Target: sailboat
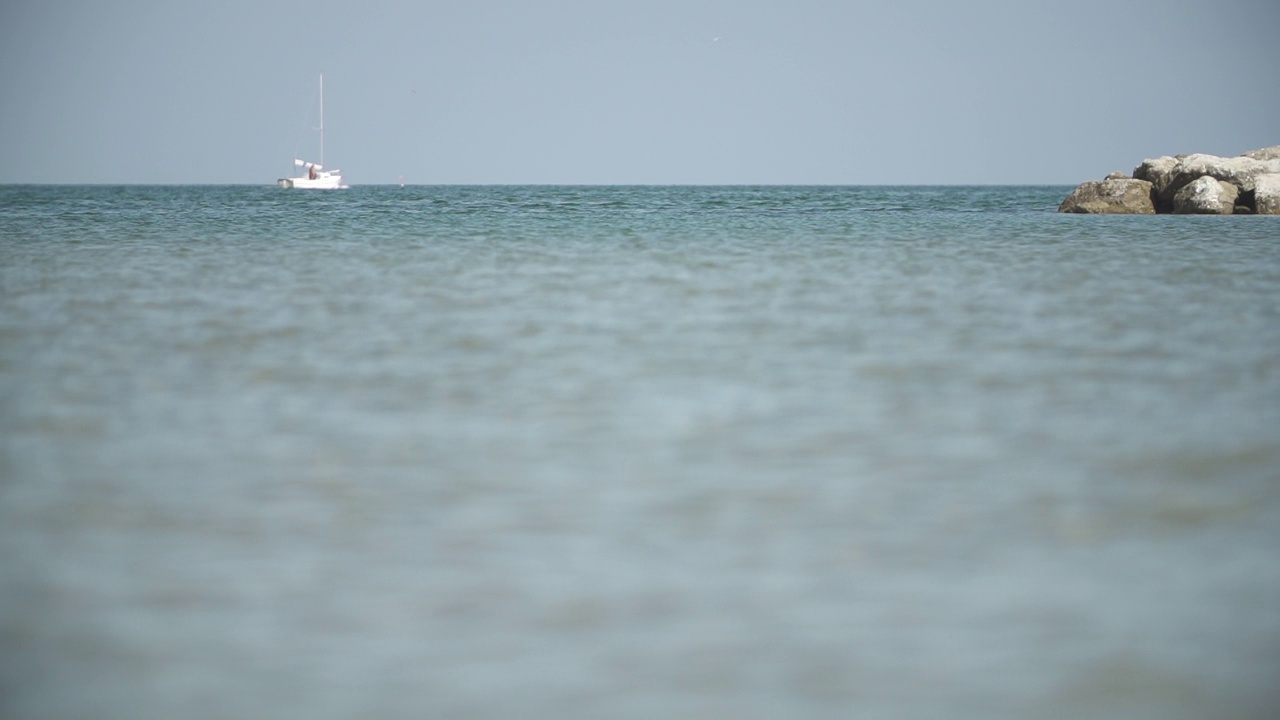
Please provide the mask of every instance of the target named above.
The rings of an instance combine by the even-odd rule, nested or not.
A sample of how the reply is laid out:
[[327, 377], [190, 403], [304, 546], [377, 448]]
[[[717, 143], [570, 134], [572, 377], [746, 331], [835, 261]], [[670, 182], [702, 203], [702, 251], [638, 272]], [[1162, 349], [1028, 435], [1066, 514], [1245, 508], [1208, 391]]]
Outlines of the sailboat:
[[326, 170], [323, 165], [324, 159], [324, 148], [323, 95], [324, 89], [323, 74], [320, 74], [320, 110], [319, 114], [320, 162], [311, 162], [300, 159], [294, 159], [294, 166], [305, 169], [305, 173], [299, 176], [282, 178], [277, 181], [278, 186], [282, 188], [311, 189], [344, 189], [349, 186], [342, 184], [341, 170]]

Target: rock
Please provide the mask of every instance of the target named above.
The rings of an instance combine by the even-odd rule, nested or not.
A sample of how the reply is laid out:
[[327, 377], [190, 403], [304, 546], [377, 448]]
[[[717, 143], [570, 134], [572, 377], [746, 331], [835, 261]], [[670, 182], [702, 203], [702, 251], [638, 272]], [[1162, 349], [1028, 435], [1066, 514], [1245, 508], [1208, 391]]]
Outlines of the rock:
[[1155, 214], [1152, 183], [1142, 179], [1107, 179], [1102, 181], [1089, 181], [1078, 186], [1061, 204], [1058, 211], [1064, 213], [1115, 214]]
[[1164, 156], [1157, 158], [1144, 160], [1133, 172], [1133, 178], [1151, 182], [1153, 186], [1153, 198], [1158, 212], [1170, 212], [1172, 208], [1172, 194], [1167, 194], [1169, 201], [1165, 203], [1160, 203], [1160, 198], [1166, 197], [1166, 190], [1172, 181], [1174, 170], [1181, 157]]
[[[1059, 208], [1059, 212], [1100, 213], [1147, 213], [1280, 214], [1280, 200], [1277, 196], [1280, 173], [1280, 144], [1246, 152], [1237, 157], [1221, 157], [1202, 153], [1146, 159], [1133, 170], [1131, 179], [1117, 172], [1110, 173], [1103, 181], [1085, 183], [1075, 189]], [[1140, 198], [1141, 186], [1124, 185], [1137, 181], [1150, 183], [1150, 200], [1153, 210], [1147, 210]], [[1219, 182], [1213, 185], [1200, 179], [1206, 177]], [[1200, 183], [1196, 188], [1181, 192], [1193, 183]]]
[[1234, 212], [1235, 202], [1240, 193], [1239, 189], [1234, 185], [1206, 175], [1198, 178], [1182, 187], [1175, 195], [1173, 205], [1173, 212], [1177, 214], [1230, 214]]
[[1257, 177], [1255, 181], [1254, 195], [1255, 199], [1254, 209], [1257, 214], [1280, 215], [1280, 174], [1268, 174]]
[[1205, 154], [1192, 154], [1179, 159], [1173, 170], [1169, 183], [1158, 194], [1156, 202], [1158, 206], [1172, 206], [1174, 197], [1185, 186], [1203, 176], [1208, 176], [1218, 180], [1230, 183], [1245, 192], [1252, 192], [1257, 177], [1264, 174], [1280, 172], [1280, 159], [1272, 160], [1263, 160], [1242, 156], [1231, 158], [1226, 158]]
[[1241, 154], [1244, 157], [1266, 161], [1280, 159], [1280, 145], [1249, 151]]

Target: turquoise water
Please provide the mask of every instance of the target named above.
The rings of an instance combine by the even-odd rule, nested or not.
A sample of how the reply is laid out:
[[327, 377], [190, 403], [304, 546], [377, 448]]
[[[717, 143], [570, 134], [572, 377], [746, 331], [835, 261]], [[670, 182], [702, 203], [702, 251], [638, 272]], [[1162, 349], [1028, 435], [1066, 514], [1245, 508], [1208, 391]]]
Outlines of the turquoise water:
[[0, 186], [0, 677], [0, 707], [7, 717], [590, 718], [1266, 718], [1280, 701], [1280, 224], [1270, 217], [1090, 217], [1054, 213], [1069, 187], [369, 187], [322, 194], [253, 187], [40, 187]]

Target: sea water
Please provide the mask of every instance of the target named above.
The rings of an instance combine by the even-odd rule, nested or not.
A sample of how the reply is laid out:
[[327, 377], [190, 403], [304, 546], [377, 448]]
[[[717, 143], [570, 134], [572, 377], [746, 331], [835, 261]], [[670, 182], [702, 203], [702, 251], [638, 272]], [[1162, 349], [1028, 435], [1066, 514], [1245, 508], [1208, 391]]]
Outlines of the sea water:
[[0, 186], [0, 715], [16, 718], [1152, 718], [1272, 718], [1280, 702], [1280, 217], [1059, 216], [1062, 187], [368, 187], [318, 194], [265, 187], [46, 187]]

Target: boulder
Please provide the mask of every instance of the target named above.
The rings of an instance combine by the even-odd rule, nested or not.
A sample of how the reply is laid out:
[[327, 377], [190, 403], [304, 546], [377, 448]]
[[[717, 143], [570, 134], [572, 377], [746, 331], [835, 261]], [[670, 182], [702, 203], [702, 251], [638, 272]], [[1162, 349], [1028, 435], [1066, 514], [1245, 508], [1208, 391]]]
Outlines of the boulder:
[[[1100, 182], [1090, 182], [1077, 187], [1059, 208], [1059, 212], [1098, 213], [1155, 213], [1280, 214], [1280, 200], [1276, 196], [1280, 173], [1280, 145], [1249, 151], [1233, 158], [1198, 153], [1146, 159], [1132, 171], [1132, 180], [1119, 173], [1112, 173]], [[1150, 185], [1150, 202], [1154, 210], [1145, 209], [1140, 187], [1125, 184], [1143, 180]], [[1215, 180], [1220, 184], [1213, 184], [1200, 180], [1205, 177]], [[1181, 192], [1193, 183], [1199, 183], [1196, 188]]]
[[1257, 177], [1255, 181], [1254, 195], [1255, 203], [1254, 209], [1257, 214], [1280, 215], [1280, 174], [1268, 174]]
[[1270, 160], [1261, 160], [1244, 156], [1228, 158], [1205, 154], [1192, 154], [1179, 159], [1173, 170], [1169, 183], [1157, 194], [1157, 206], [1172, 205], [1174, 197], [1182, 188], [1203, 176], [1208, 176], [1218, 180], [1230, 183], [1247, 194], [1253, 192], [1256, 178], [1263, 174], [1280, 172], [1280, 159]]
[[1242, 153], [1242, 156], [1258, 160], [1268, 161], [1269, 160], [1276, 160], [1280, 159], [1280, 145], [1263, 148]]
[[1152, 182], [1139, 179], [1119, 179], [1113, 178], [1100, 181], [1089, 181], [1078, 186], [1061, 204], [1058, 211], [1064, 213], [1117, 214], [1155, 214]]
[[[1182, 156], [1164, 156], [1153, 159], [1146, 159], [1133, 170], [1133, 178], [1149, 181], [1153, 186], [1153, 199], [1157, 212], [1166, 213], [1172, 211], [1172, 193], [1165, 192], [1173, 180], [1174, 170]], [[1160, 198], [1167, 198], [1163, 203]]]
[[1198, 178], [1182, 187], [1175, 195], [1173, 205], [1173, 212], [1177, 214], [1232, 214], [1240, 191], [1235, 185], [1206, 175]]

